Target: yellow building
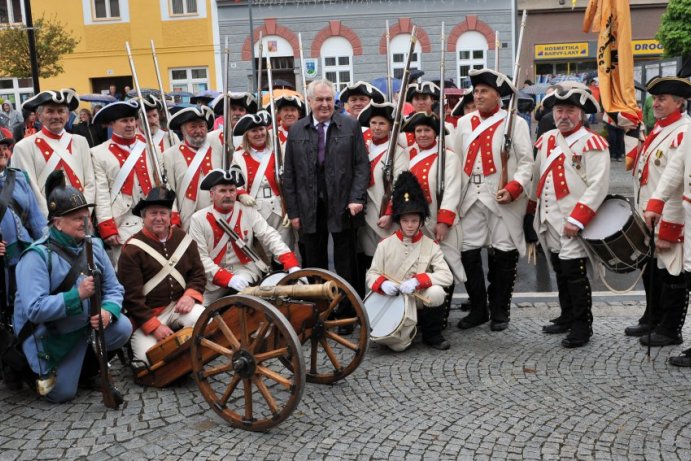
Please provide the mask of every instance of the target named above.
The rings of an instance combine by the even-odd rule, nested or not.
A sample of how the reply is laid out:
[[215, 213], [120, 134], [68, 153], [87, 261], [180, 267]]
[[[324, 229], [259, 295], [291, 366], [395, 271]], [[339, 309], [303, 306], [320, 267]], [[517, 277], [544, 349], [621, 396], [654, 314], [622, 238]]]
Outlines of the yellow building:
[[72, 54], [63, 57], [64, 72], [57, 76], [39, 81], [42, 89], [72, 87], [79, 93], [103, 93], [114, 83], [118, 93], [123, 93], [125, 86], [132, 87], [132, 75], [124, 44], [130, 42], [140, 86], [144, 88], [158, 88], [151, 48], [151, 39], [155, 44], [162, 81], [166, 91], [182, 91], [194, 93], [206, 89], [219, 89], [222, 85], [219, 69], [219, 39], [216, 16], [216, 2], [212, 0], [32, 0], [32, 13], [34, 18], [56, 16], [81, 40]]

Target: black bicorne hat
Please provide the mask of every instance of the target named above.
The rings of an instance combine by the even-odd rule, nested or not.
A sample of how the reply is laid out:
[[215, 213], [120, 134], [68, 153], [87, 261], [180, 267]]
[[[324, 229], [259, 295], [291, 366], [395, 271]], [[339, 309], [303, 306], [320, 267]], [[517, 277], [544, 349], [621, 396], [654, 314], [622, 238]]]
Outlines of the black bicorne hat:
[[65, 174], [63, 170], [55, 170], [47, 177], [45, 185], [45, 194], [47, 198], [48, 213], [48, 219], [63, 216], [83, 208], [92, 207], [96, 205], [86, 203], [84, 195], [77, 189], [67, 184]]
[[176, 197], [175, 192], [164, 187], [153, 187], [147, 196], [139, 201], [132, 210], [132, 213], [136, 216], [141, 217], [141, 212], [147, 207], [156, 205], [164, 207], [172, 210], [173, 204]]
[[405, 171], [400, 173], [395, 182], [392, 194], [392, 217], [395, 222], [399, 222], [401, 215], [415, 213], [420, 215], [423, 222], [430, 216], [429, 206], [425, 197], [422, 189], [415, 175], [409, 171]]
[[213, 187], [220, 184], [230, 185], [234, 185], [237, 187], [242, 187], [245, 183], [245, 178], [240, 168], [236, 165], [234, 165], [227, 172], [221, 168], [214, 169], [207, 174], [202, 181], [200, 187], [203, 190], [209, 190]]

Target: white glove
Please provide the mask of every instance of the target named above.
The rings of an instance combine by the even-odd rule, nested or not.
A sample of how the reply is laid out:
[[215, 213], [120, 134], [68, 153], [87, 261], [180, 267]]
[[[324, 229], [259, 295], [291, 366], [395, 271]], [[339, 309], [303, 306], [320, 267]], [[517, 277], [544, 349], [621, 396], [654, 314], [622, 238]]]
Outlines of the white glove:
[[297, 271], [301, 270], [301, 267], [297, 266], [295, 266], [288, 269], [288, 273], [291, 274]]
[[249, 207], [254, 207], [256, 203], [256, 201], [250, 194], [244, 193], [246, 194], [239, 194], [237, 198], [238, 201], [242, 204]]
[[396, 284], [390, 281], [387, 280], [382, 283], [380, 287], [383, 292], [387, 295], [391, 296], [395, 296], [398, 295], [399, 291], [399, 286]]
[[400, 288], [401, 293], [406, 294], [410, 294], [414, 293], [419, 284], [419, 281], [415, 278], [411, 278], [401, 283]]
[[[296, 266], [289, 269], [288, 268], [288, 273], [291, 274], [297, 271], [302, 270], [302, 268], [298, 266]], [[304, 285], [308, 285], [309, 283], [308, 279], [306, 277], [302, 277], [298, 279], [299, 282]]]
[[250, 285], [250, 282], [247, 280], [238, 275], [234, 275], [230, 280], [228, 283], [228, 287], [240, 292], [246, 288]]

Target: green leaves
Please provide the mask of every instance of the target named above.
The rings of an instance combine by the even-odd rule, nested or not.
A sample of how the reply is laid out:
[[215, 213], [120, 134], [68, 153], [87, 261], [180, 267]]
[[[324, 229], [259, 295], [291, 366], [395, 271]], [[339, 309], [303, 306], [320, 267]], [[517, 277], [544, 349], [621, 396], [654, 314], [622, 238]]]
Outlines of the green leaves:
[[667, 9], [661, 19], [661, 23], [656, 38], [660, 41], [664, 48], [665, 52], [665, 56], [675, 57], [684, 55], [691, 52], [691, 0], [670, 0]]

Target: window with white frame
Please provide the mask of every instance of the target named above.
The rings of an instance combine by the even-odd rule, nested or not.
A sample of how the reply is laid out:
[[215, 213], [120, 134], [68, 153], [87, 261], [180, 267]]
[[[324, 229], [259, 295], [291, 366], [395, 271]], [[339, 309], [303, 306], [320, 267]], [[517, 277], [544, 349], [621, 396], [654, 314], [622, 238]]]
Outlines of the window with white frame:
[[330, 37], [322, 44], [320, 54], [322, 58], [322, 77], [334, 83], [337, 92], [339, 92], [353, 81], [353, 50], [352, 46], [348, 40], [342, 37]]
[[[392, 38], [390, 44], [391, 61], [390, 59], [393, 77], [398, 79], [402, 78], [408, 52], [410, 48], [410, 34], [399, 34]], [[421, 60], [420, 62], [421, 50], [420, 43], [418, 40], [415, 45], [415, 50], [411, 58], [410, 71], [421, 69]]]
[[98, 20], [103, 19], [113, 19], [120, 18], [120, 9], [119, 0], [92, 0], [92, 5], [93, 17]]
[[198, 13], [197, 0], [170, 0], [170, 11], [171, 15], [195, 15]]
[[4, 24], [23, 23], [23, 4], [22, 0], [0, 0], [0, 23]]
[[487, 59], [488, 42], [482, 33], [474, 31], [469, 31], [462, 34], [456, 42], [457, 74], [458, 87], [463, 88], [469, 88], [471, 85], [469, 75], [469, 71], [473, 69], [480, 69], [486, 67]]
[[184, 92], [195, 93], [209, 89], [208, 68], [206, 67], [192, 67], [190, 68], [175, 68], [170, 70], [171, 88], [173, 92]]

